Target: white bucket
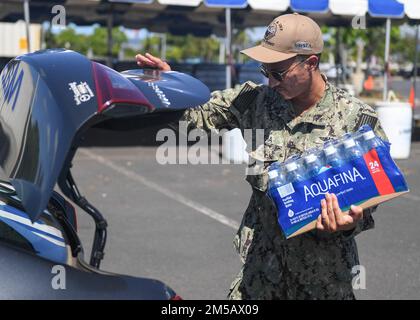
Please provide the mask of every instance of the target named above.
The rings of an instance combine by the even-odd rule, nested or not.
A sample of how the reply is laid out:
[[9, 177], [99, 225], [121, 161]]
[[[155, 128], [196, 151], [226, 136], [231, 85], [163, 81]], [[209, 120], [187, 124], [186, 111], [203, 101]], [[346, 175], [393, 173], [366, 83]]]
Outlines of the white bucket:
[[390, 155], [395, 159], [408, 159], [410, 153], [412, 126], [412, 109], [409, 103], [380, 101], [376, 103], [376, 108], [380, 122], [391, 144]]

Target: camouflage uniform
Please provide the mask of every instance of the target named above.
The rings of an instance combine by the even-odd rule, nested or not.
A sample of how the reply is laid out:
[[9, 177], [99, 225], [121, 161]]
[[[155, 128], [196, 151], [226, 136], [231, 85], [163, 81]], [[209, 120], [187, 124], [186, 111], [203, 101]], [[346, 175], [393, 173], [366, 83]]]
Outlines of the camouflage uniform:
[[243, 265], [237, 277], [232, 283], [229, 294], [229, 299], [354, 299], [352, 287], [352, 267], [359, 264], [357, 249], [354, 236], [360, 232], [374, 227], [374, 221], [371, 215], [373, 210], [365, 210], [364, 217], [353, 231], [330, 233], [314, 230], [287, 240], [284, 237], [277, 223], [277, 213], [272, 201], [266, 194], [268, 165], [277, 160], [283, 161], [295, 154], [300, 154], [306, 149], [320, 145], [329, 138], [338, 137], [347, 132], [354, 132], [363, 124], [369, 123], [378, 135], [386, 139], [373, 108], [327, 82], [325, 93], [320, 102], [299, 116], [295, 115], [291, 102], [285, 100], [274, 90], [266, 86], [259, 86], [247, 81], [240, 88], [214, 92], [210, 101], [196, 109], [187, 110], [183, 120], [187, 121], [190, 128], [197, 127], [207, 131], [236, 128], [247, 129], [264, 129], [264, 144], [248, 146], [251, 157], [261, 161], [262, 171], [260, 175], [247, 175], [247, 181], [251, 184], [253, 192], [239, 229], [234, 239], [234, 245], [240, 255]]

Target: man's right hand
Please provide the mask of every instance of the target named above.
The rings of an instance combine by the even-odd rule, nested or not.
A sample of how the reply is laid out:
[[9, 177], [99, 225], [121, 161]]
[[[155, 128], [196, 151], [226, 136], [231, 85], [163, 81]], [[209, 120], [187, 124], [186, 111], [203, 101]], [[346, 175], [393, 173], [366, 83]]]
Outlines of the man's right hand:
[[135, 56], [137, 63], [141, 68], [150, 67], [163, 71], [171, 71], [171, 68], [168, 63], [159, 58], [155, 57], [152, 55], [148, 53], [144, 54], [146, 55], [138, 54]]

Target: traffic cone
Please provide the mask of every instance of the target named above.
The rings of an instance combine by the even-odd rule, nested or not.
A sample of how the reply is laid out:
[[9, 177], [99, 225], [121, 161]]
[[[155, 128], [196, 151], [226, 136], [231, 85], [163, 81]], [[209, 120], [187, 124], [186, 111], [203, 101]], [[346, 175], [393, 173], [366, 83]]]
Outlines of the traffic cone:
[[415, 108], [415, 92], [414, 87], [415, 86], [411, 85], [409, 98], [409, 102], [413, 109]]
[[364, 89], [367, 91], [372, 91], [374, 88], [374, 81], [372, 75], [369, 75], [367, 79], [365, 80], [364, 85]]

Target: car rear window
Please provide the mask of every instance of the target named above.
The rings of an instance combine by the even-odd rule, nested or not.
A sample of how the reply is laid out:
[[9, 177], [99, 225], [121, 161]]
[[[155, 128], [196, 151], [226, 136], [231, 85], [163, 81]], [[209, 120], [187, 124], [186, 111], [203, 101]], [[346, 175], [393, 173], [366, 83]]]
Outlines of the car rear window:
[[36, 253], [30, 242], [28, 241], [8, 225], [0, 220], [0, 241], [22, 249], [28, 251], [32, 253]]

